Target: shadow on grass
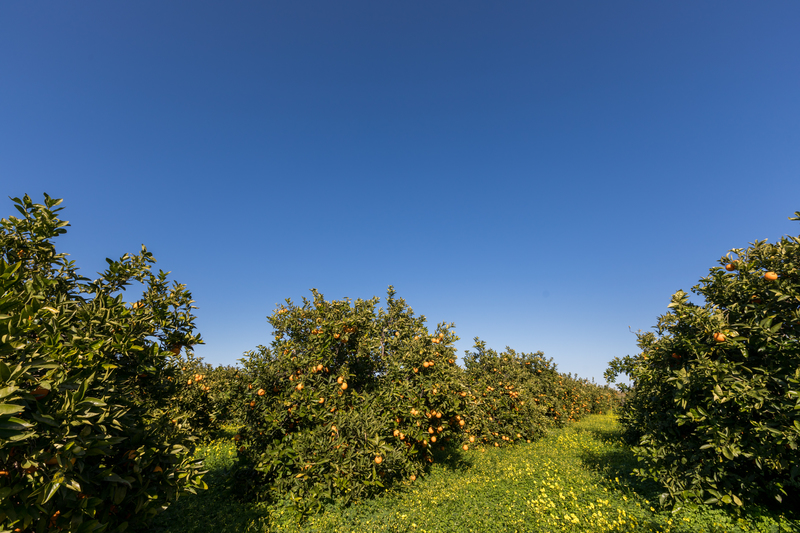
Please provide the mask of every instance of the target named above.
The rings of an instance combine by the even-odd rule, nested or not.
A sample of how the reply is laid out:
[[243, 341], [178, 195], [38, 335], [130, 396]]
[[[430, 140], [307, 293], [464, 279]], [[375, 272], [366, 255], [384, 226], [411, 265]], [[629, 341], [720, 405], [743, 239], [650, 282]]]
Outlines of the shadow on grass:
[[251, 523], [258, 520], [261, 515], [256, 505], [238, 501], [232, 494], [226, 483], [228, 477], [227, 472], [212, 471], [203, 478], [208, 485], [208, 490], [202, 490], [194, 494], [183, 495], [165, 511], [159, 515], [148, 525], [133, 529], [131, 533], [205, 533], [209, 531], [223, 532], [228, 531], [245, 531]]
[[474, 462], [460, 452], [462, 451], [455, 446], [451, 446], [442, 451], [434, 453], [435, 464], [443, 468], [449, 472], [463, 472], [471, 468], [474, 464]]
[[633, 470], [639, 466], [636, 457], [630, 449], [622, 440], [622, 431], [618, 428], [581, 428], [580, 431], [588, 432], [596, 439], [605, 445], [604, 449], [597, 451], [585, 450], [580, 457], [583, 464], [603, 477], [609, 486], [618, 489], [622, 486], [623, 490], [629, 490], [636, 493], [651, 502], [658, 502], [664, 488], [654, 481], [643, 479], [633, 474]]

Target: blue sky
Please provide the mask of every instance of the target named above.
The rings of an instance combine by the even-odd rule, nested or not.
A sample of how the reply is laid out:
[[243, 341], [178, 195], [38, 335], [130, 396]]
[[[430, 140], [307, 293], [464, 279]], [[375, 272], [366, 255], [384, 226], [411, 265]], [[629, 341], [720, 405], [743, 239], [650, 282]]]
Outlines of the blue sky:
[[[64, 197], [64, 216], [73, 226], [60, 243], [88, 276], [104, 267], [104, 260], [147, 246], [172, 278], [188, 285], [197, 302], [198, 329], [207, 342], [196, 351], [212, 364], [233, 364], [246, 351], [271, 340], [266, 317], [285, 297], [298, 301], [314, 286], [329, 299], [383, 296], [390, 283], [428, 323], [455, 322], [461, 351], [478, 335], [492, 347], [546, 352], [563, 370], [599, 381], [609, 359], [636, 352], [634, 330], [651, 328], [677, 289], [689, 290], [728, 249], [800, 232], [787, 218], [800, 208], [800, 10], [798, 2], [299, 2], [194, 2], [3, 2], [0, 7], [0, 175], [3, 196]], [[0, 216], [15, 214], [10, 200], [0, 201]]]

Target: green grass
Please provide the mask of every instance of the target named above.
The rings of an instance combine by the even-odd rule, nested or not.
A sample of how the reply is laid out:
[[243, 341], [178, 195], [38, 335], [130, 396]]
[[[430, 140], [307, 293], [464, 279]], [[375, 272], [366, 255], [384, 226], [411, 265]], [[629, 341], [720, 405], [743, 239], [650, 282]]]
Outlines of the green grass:
[[209, 491], [184, 497], [159, 517], [149, 530], [159, 533], [278, 531], [329, 532], [357, 531], [362, 532], [617, 532], [787, 532], [800, 531], [800, 521], [758, 509], [750, 510], [738, 517], [718, 509], [707, 508], [670, 510], [658, 508], [659, 487], [630, 476], [637, 461], [621, 442], [617, 422], [613, 416], [596, 415], [563, 429], [556, 430], [538, 442], [500, 449], [490, 448], [453, 455], [444, 463], [435, 465], [426, 477], [394, 488], [381, 496], [345, 507], [331, 506], [301, 522], [291, 508], [236, 502], [225, 485], [226, 474], [235, 463], [234, 443], [228, 436], [197, 451], [206, 457]]

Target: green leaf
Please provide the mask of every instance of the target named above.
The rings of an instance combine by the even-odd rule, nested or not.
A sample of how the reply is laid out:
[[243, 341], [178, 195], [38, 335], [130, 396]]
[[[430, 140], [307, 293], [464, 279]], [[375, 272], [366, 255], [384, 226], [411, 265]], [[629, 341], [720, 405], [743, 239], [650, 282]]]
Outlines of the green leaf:
[[4, 398], [12, 394], [19, 389], [17, 386], [12, 385], [7, 387], [0, 389], [0, 399]]
[[44, 486], [43, 500], [41, 504], [45, 503], [57, 492], [61, 485], [61, 483], [57, 482], [49, 482]]
[[16, 414], [24, 410], [24, 406], [22, 406], [10, 403], [0, 403], [0, 416], [5, 415]]
[[18, 430], [25, 429], [32, 427], [32, 424], [24, 420], [14, 417], [10, 418], [0, 422], [0, 429]]
[[90, 406], [95, 407], [102, 407], [108, 405], [102, 400], [97, 398], [89, 397], [78, 403], [76, 407], [79, 408]]
[[74, 401], [78, 402], [82, 401], [92, 381], [95, 379], [96, 373], [92, 373], [89, 377], [84, 380], [76, 392], [74, 396]]
[[728, 446], [726, 446], [722, 448], [722, 452], [725, 457], [730, 460], [731, 460], [735, 457]]
[[34, 411], [30, 413], [34, 419], [41, 423], [54, 427], [58, 427], [59, 425], [52, 416], [40, 414]]
[[110, 473], [103, 477], [103, 481], [115, 483], [121, 483], [127, 485], [129, 488], [131, 485], [129, 482], [118, 475], [114, 473]]

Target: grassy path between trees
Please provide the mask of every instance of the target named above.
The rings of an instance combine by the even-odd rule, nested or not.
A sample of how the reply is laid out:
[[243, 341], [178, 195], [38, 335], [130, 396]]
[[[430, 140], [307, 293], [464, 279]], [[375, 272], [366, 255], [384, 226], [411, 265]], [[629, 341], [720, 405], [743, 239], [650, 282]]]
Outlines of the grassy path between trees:
[[598, 532], [800, 532], [800, 520], [756, 509], [737, 517], [720, 510], [704, 509], [680, 509], [674, 513], [657, 505], [660, 488], [652, 483], [644, 483], [629, 475], [637, 461], [621, 442], [616, 418], [611, 415], [594, 415], [563, 429], [556, 430], [538, 442], [501, 449], [474, 450], [454, 456], [445, 464], [434, 465], [428, 476], [395, 488], [379, 497], [346, 507], [331, 506], [300, 524], [290, 508], [241, 503], [234, 500], [225, 486], [225, 473], [234, 463], [234, 448], [232, 439], [221, 439], [197, 451], [207, 457], [209, 491], [185, 497], [159, 517], [149, 530], [154, 533], [227, 533], [281, 531], [324, 532]]

